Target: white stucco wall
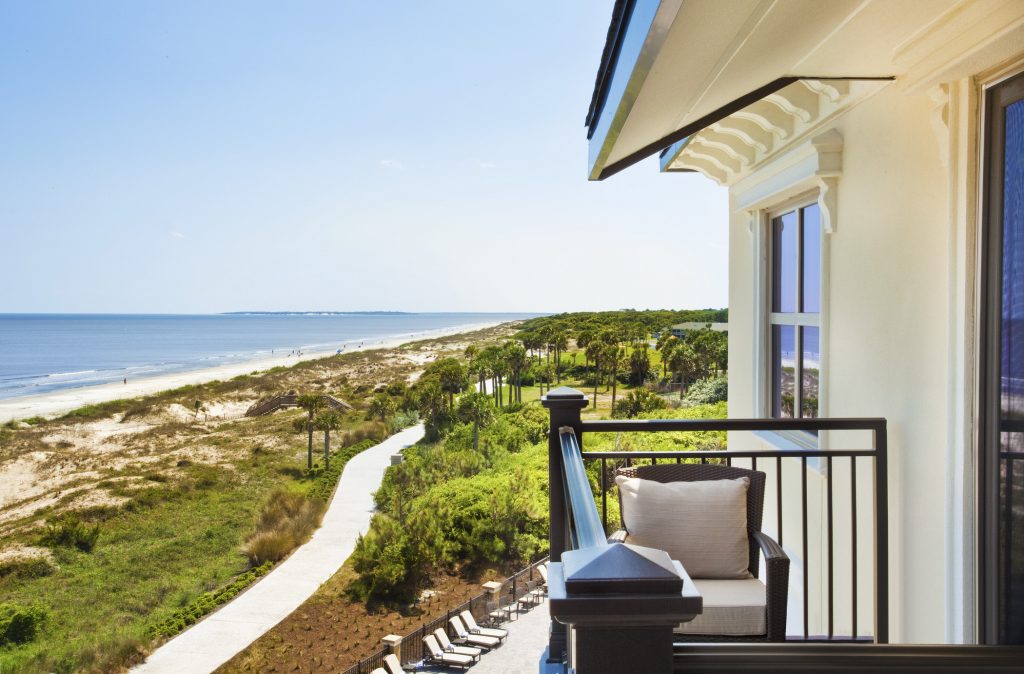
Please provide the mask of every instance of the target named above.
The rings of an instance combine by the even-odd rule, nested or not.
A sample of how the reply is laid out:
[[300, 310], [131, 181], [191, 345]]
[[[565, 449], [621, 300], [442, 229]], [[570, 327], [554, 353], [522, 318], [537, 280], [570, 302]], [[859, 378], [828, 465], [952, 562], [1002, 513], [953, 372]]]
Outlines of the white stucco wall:
[[[924, 96], [907, 96], [892, 85], [833, 121], [827, 128], [834, 128], [844, 137], [842, 177], [839, 182], [837, 231], [829, 236], [828, 313], [821, 318], [828, 326], [826, 381], [829, 417], [881, 416], [889, 421], [890, 489], [891, 641], [937, 644], [946, 640], [944, 538], [948, 393], [949, 293], [947, 175], [940, 160], [939, 143], [930, 123], [934, 103]], [[755, 409], [755, 306], [758, 285], [754, 268], [754, 242], [745, 211], [733, 211], [730, 223], [730, 417], [761, 416], [763, 410]]]

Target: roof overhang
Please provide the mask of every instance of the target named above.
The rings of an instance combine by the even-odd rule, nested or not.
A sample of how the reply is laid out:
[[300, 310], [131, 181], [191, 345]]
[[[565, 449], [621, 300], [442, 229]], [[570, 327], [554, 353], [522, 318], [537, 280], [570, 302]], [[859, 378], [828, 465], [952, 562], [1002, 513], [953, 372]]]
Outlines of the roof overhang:
[[662, 152], [662, 170], [691, 170], [680, 165], [677, 157], [695, 133], [773, 96], [783, 105], [787, 96], [804, 96], [804, 90], [839, 82], [886, 82], [896, 79], [935, 79], [947, 64], [933, 62], [937, 47], [958, 40], [970, 43], [971, 34], [996, 36], [1000, 49], [1019, 49], [1023, 4], [992, 0], [828, 0], [618, 0], [588, 118], [589, 155], [588, 170], [590, 180], [603, 179], [647, 157]]

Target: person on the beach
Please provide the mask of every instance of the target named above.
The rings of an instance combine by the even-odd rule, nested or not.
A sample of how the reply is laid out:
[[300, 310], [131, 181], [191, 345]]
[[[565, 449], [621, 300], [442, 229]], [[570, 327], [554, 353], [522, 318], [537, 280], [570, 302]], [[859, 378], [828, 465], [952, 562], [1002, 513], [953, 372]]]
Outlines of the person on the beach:
[[127, 383], [127, 379], [125, 377], [123, 381], [124, 385], [128, 384]]

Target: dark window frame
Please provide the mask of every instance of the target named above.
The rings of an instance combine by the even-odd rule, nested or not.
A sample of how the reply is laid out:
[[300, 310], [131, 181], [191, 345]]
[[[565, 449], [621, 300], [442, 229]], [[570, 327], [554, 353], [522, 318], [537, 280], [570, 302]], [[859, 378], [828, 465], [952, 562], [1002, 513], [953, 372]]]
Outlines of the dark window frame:
[[979, 521], [978, 544], [978, 599], [979, 641], [985, 644], [1006, 644], [1001, 612], [1000, 549], [1000, 527], [1005, 525], [1000, 518], [1000, 405], [1002, 306], [1004, 134], [1005, 107], [1024, 98], [1024, 72], [1020, 72], [988, 88], [984, 95], [985, 105], [982, 133], [983, 148], [982, 177], [981, 275], [979, 361], [977, 474]]

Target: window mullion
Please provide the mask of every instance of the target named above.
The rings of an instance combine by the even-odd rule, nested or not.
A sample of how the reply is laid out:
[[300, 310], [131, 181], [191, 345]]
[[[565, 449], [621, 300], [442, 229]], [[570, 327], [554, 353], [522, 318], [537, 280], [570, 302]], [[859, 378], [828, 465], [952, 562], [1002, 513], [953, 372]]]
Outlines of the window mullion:
[[796, 208], [796, 256], [795, 267], [796, 281], [795, 288], [796, 292], [795, 305], [795, 311], [798, 313], [804, 311], [803, 282], [804, 232], [804, 208]]
[[794, 405], [793, 418], [800, 418], [802, 415], [802, 388], [803, 360], [802, 356], [803, 350], [802, 344], [803, 338], [803, 332], [801, 326], [798, 325], [794, 327], [794, 346], [795, 350], [794, 357]]

